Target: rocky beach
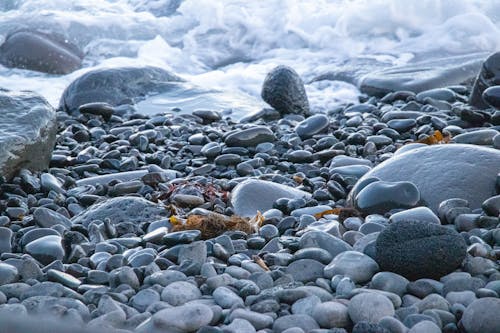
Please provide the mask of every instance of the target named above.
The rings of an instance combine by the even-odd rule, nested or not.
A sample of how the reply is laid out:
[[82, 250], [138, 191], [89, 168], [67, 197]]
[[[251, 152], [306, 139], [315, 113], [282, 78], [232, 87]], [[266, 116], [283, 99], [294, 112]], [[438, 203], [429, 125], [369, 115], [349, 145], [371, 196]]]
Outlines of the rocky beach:
[[[299, 56], [294, 63], [283, 50], [297, 40], [291, 38], [273, 60], [248, 60], [231, 48], [216, 61], [189, 54], [193, 41], [187, 38], [164, 49], [157, 36], [139, 47], [153, 52], [155, 45], [190, 62], [212, 67], [204, 73], [185, 73], [181, 59], [166, 60], [167, 65], [129, 56], [132, 49], [103, 57], [105, 45], [119, 49], [114, 30], [96, 30], [103, 34], [92, 41], [83, 29], [79, 39], [72, 40], [78, 22], [88, 24], [87, 33], [102, 27], [91, 22], [84, 3], [63, 9], [64, 17], [83, 8], [84, 22], [74, 18], [65, 31], [55, 32], [37, 25], [36, 13], [26, 27], [11, 26], [34, 5], [29, 0], [0, 3], [0, 33], [0, 173], [0, 333], [114, 332], [119, 333], [435, 333], [500, 333], [500, 53], [494, 44], [481, 49], [476, 45], [460, 54], [417, 55], [404, 64], [357, 57], [309, 72]], [[108, 15], [132, 8], [135, 16], [124, 16], [124, 22], [147, 37], [152, 26], [139, 30], [141, 20], [162, 24], [188, 17], [193, 5], [190, 1], [119, 1], [101, 9]], [[238, 78], [248, 76], [238, 91], [219, 84], [205, 84], [211, 80]], [[55, 25], [60, 24], [58, 11], [47, 10]], [[239, 58], [232, 63], [223, 63], [229, 55]], [[160, 30], [166, 41], [172, 36]]]

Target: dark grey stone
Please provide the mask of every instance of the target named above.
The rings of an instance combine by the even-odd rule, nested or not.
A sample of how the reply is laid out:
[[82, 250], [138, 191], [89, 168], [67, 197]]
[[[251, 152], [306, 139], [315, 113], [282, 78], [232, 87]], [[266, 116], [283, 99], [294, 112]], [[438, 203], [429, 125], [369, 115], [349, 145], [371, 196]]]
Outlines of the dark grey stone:
[[46, 169], [49, 165], [53, 148], [55, 143], [57, 127], [56, 120], [56, 114], [54, 110], [46, 100], [40, 96], [32, 92], [13, 92], [0, 89], [0, 174], [8, 180], [18, 171], [23, 168], [35, 171]]
[[49, 34], [33, 30], [21, 30], [12, 33], [7, 36], [4, 43], [0, 47], [0, 62], [3, 66], [32, 70], [52, 74], [68, 74], [81, 67], [84, 54], [77, 47], [71, 43], [64, 37], [54, 33]]
[[465, 199], [469, 202], [472, 209], [480, 208], [483, 201], [496, 194], [495, 189], [495, 184], [500, 162], [500, 151], [493, 149], [472, 145], [456, 144], [435, 145], [412, 149], [387, 160], [371, 170], [360, 179], [351, 192], [349, 199], [351, 203], [353, 199], [352, 193], [359, 193], [358, 187], [368, 178], [377, 177], [381, 180], [390, 182], [401, 181], [409, 181], [415, 184], [420, 192], [421, 198], [429, 208], [436, 212], [439, 204], [443, 201], [450, 198], [460, 198]]
[[439, 278], [451, 272], [459, 266], [465, 258], [466, 252], [466, 245], [464, 240], [456, 231], [433, 223], [427, 222], [401, 221], [392, 224], [379, 234], [376, 243], [376, 259], [382, 270], [391, 271], [399, 274], [409, 279], [414, 280], [420, 278]]

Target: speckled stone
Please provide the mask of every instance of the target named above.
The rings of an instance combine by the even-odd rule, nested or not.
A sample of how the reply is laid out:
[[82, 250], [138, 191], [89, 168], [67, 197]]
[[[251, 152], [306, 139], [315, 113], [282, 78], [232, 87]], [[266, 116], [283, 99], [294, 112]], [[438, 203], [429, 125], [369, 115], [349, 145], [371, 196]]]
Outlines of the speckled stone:
[[376, 243], [376, 260], [382, 270], [395, 272], [409, 279], [413, 280], [421, 278], [439, 278], [451, 272], [459, 266], [465, 258], [466, 252], [466, 245], [464, 239], [454, 230], [430, 222], [403, 221], [392, 224], [379, 234]]

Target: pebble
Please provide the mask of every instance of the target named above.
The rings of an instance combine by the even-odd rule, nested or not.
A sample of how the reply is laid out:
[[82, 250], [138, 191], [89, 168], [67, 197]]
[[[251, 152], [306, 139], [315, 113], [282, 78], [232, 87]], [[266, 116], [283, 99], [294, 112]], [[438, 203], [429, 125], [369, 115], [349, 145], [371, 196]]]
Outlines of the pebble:
[[255, 126], [242, 130], [238, 131], [227, 136], [224, 142], [229, 147], [254, 147], [261, 143], [268, 142], [272, 142], [276, 140], [276, 138], [273, 133], [268, 127], [259, 126]]
[[406, 293], [409, 282], [406, 278], [398, 274], [390, 272], [378, 272], [372, 277], [370, 284], [370, 288], [391, 292], [396, 294], [402, 297]]
[[182, 281], [173, 282], [164, 288], [161, 294], [161, 300], [166, 302], [173, 306], [178, 306], [186, 304], [187, 302], [201, 298], [201, 293], [197, 287], [192, 284], [188, 282]]
[[309, 198], [310, 194], [292, 187], [267, 181], [252, 179], [248, 179], [236, 186], [231, 193], [231, 202], [234, 208], [235, 213], [240, 216], [252, 217], [256, 215], [257, 211], [263, 212], [273, 208], [273, 204], [277, 199], [284, 198], [294, 199]]
[[311, 316], [303, 314], [294, 314], [292, 315], [287, 315], [280, 317], [274, 321], [273, 326], [273, 332], [281, 333], [288, 329], [293, 328], [301, 328], [304, 332], [308, 332], [314, 329], [319, 329], [319, 325], [316, 322]]
[[483, 101], [485, 102], [492, 107], [499, 109], [500, 107], [500, 86], [492, 86], [483, 91], [482, 96]]
[[332, 328], [348, 328], [350, 324], [350, 319], [348, 313], [348, 308], [344, 305], [340, 303], [336, 302], [325, 302], [315, 306], [312, 315], [320, 327], [329, 329]]
[[33, 213], [33, 217], [36, 223], [41, 227], [46, 228], [50, 228], [56, 225], [61, 225], [69, 229], [72, 225], [71, 221], [65, 216], [57, 212], [44, 207], [40, 207], [35, 209]]
[[176, 331], [185, 332], [191, 332], [196, 331], [202, 327], [209, 324], [212, 320], [214, 314], [211, 307], [203, 304], [187, 304], [185, 305], [161, 310], [155, 313], [150, 320], [148, 320], [137, 327], [135, 331], [139, 333], [158, 332], [165, 332], [165, 328]]
[[225, 309], [228, 309], [235, 305], [238, 306], [243, 306], [244, 302], [243, 301], [237, 294], [227, 287], [222, 286], [215, 289], [212, 295], [214, 299], [215, 302], [220, 306]]
[[462, 317], [461, 322], [463, 326], [468, 333], [496, 333], [500, 327], [500, 318], [498, 314], [500, 310], [500, 298], [491, 298], [487, 297], [476, 300], [469, 305], [465, 310]]
[[395, 313], [393, 303], [385, 296], [374, 293], [360, 293], [351, 299], [348, 306], [348, 313], [350, 318], [355, 324], [364, 321], [372, 323], [378, 323], [379, 320], [386, 316], [393, 316]]
[[19, 276], [17, 268], [11, 265], [4, 263], [0, 263], [0, 286], [13, 283], [16, 282], [19, 278]]
[[354, 251], [346, 251], [337, 255], [324, 269], [324, 277], [331, 278], [336, 275], [341, 275], [349, 277], [354, 283], [363, 283], [369, 281], [373, 276], [373, 275], [379, 271], [379, 266], [374, 260], [365, 254]]
[[314, 281], [318, 278], [323, 277], [323, 270], [325, 269], [325, 265], [318, 261], [311, 259], [300, 259], [291, 263], [286, 269], [286, 273], [291, 275], [295, 281], [306, 282]]
[[429, 222], [421, 222], [403, 221], [394, 223], [381, 232], [376, 241], [376, 260], [382, 270], [395, 272], [411, 280], [422, 278], [439, 278], [455, 270], [462, 262], [465, 257], [466, 244], [463, 238], [454, 230]]
[[306, 139], [312, 137], [317, 134], [322, 132], [329, 127], [329, 118], [322, 114], [317, 114], [307, 118], [296, 125], [295, 130], [296, 134], [302, 139]]
[[270, 315], [263, 314], [256, 312], [243, 309], [236, 309], [229, 314], [229, 319], [231, 322], [238, 318], [247, 320], [256, 330], [259, 330], [271, 327], [273, 323], [273, 317], [269, 316]]
[[429, 222], [437, 224], [441, 224], [440, 220], [432, 210], [427, 207], [417, 207], [401, 211], [391, 215], [389, 219], [389, 223], [393, 223], [401, 221], [422, 221]]
[[25, 246], [25, 251], [42, 264], [47, 265], [51, 263], [56, 260], [64, 260], [65, 252], [62, 246], [62, 240], [60, 236], [52, 235], [48, 235], [50, 236], [45, 236], [32, 241]]
[[0, 254], [3, 253], [11, 253], [12, 249], [12, 239], [13, 233], [11, 229], [4, 227], [0, 227]]
[[349, 244], [338, 238], [324, 232], [318, 231], [310, 231], [301, 236], [299, 242], [299, 246], [301, 249], [310, 248], [321, 248], [329, 252], [332, 257], [336, 257], [339, 253], [352, 250], [352, 248]]
[[457, 143], [467, 144], [482, 145], [493, 145], [493, 138], [500, 133], [499, 131], [492, 129], [482, 129], [478, 130], [469, 132], [457, 135], [458, 136], [453, 137], [453, 141]]

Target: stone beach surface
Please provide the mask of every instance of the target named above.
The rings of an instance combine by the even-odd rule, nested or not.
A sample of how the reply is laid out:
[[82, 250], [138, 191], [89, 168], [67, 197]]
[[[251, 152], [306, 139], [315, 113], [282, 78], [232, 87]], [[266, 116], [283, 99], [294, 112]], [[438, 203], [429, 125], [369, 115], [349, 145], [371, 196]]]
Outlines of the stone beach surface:
[[[500, 119], [498, 82], [489, 79], [500, 66], [499, 54], [492, 55], [482, 67], [471, 62], [470, 69], [480, 70], [475, 84], [464, 84], [454, 68], [447, 80], [433, 81], [431, 87], [397, 85], [397, 69], [389, 81], [368, 76], [359, 104], [346, 105], [318, 115], [311, 108], [300, 76], [291, 67], [279, 66], [270, 72], [263, 83], [262, 97], [271, 107], [239, 122], [218, 110], [202, 109], [190, 114], [168, 112], [152, 116], [134, 112], [134, 105], [147, 94], [160, 93], [183, 81], [173, 74], [153, 67], [104, 70], [86, 73], [67, 88], [56, 112], [40, 97], [30, 93], [0, 92], [0, 142], [16, 142], [16, 149], [0, 147], [0, 332], [124, 332], [150, 333], [217, 332], [408, 333], [439, 332], [500, 333]], [[11, 119], [4, 119], [13, 105], [28, 115], [18, 122], [27, 129], [25, 135], [14, 132]], [[27, 121], [30, 115], [39, 115], [40, 122]], [[34, 150], [30, 147], [36, 141], [44, 142]], [[129, 79], [128, 91], [122, 85]]]

